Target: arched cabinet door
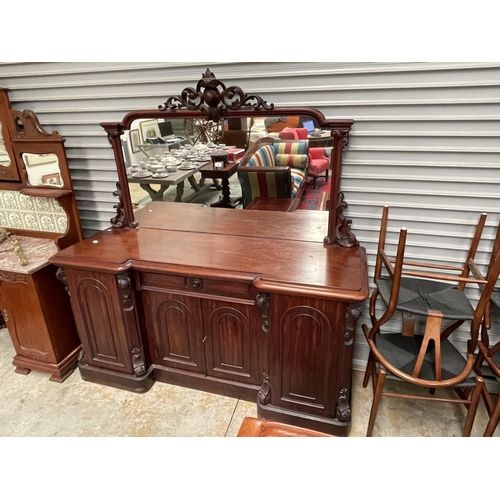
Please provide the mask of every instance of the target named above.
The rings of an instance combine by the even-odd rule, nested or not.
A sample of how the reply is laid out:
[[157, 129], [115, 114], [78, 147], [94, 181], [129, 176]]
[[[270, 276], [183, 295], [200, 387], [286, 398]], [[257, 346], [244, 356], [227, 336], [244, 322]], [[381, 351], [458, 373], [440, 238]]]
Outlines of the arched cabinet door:
[[202, 327], [200, 312], [200, 302], [198, 298], [162, 292], [144, 291], [143, 296], [143, 301], [152, 360], [153, 364], [205, 374]]
[[210, 300], [205, 300], [203, 304], [204, 332], [205, 336], [205, 352], [208, 376], [250, 384], [257, 384], [261, 382], [261, 330], [259, 320], [259, 311], [254, 305], [250, 305]]
[[343, 322], [338, 319], [345, 317], [345, 305], [336, 302], [307, 299], [301, 299], [297, 297], [274, 296], [271, 321], [271, 361], [269, 375], [271, 405], [284, 407], [297, 411], [306, 411], [311, 414], [328, 417], [335, 416], [338, 398], [334, 396], [340, 389], [340, 385], [347, 382], [339, 379], [338, 374], [345, 352], [344, 336], [338, 334], [344, 330]]
[[88, 365], [137, 376], [141, 376], [145, 374], [144, 357], [140, 341], [138, 337], [138, 326], [135, 311], [135, 300], [130, 280], [127, 274], [119, 275], [108, 273], [84, 271], [68, 268], [65, 273], [69, 289], [71, 293], [71, 303], [78, 330], [80, 335], [84, 353], [80, 360], [80, 365]]

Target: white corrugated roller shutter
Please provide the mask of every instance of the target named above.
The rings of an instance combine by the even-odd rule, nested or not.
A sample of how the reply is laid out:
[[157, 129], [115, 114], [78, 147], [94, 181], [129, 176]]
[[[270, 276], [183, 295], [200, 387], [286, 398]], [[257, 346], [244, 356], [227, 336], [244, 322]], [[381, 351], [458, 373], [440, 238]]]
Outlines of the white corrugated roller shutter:
[[[499, 220], [500, 153], [500, 63], [210, 63], [81, 63], [0, 63], [0, 86], [9, 88], [13, 108], [34, 110], [47, 131], [57, 130], [65, 137], [68, 156], [83, 226], [86, 237], [108, 226], [116, 199], [112, 196], [117, 178], [111, 149], [99, 122], [121, 120], [126, 112], [139, 109], [154, 109], [168, 97], [197, 82], [208, 66], [225, 83], [240, 86], [246, 93], [257, 93], [276, 105], [316, 106], [329, 118], [351, 118], [355, 120], [344, 162], [342, 184], [349, 207], [346, 213], [353, 221], [352, 230], [367, 249], [371, 279], [382, 205], [392, 206], [389, 241], [395, 243], [400, 226], [409, 228], [408, 256], [459, 263], [464, 259], [475, 224], [481, 211], [490, 214], [479, 256], [480, 263], [486, 264], [495, 226]], [[366, 344], [358, 327], [354, 366], [363, 367], [367, 356]], [[360, 323], [369, 322], [365, 303]], [[462, 346], [467, 334], [463, 330], [456, 343]], [[494, 331], [500, 332], [499, 318], [495, 317]]]

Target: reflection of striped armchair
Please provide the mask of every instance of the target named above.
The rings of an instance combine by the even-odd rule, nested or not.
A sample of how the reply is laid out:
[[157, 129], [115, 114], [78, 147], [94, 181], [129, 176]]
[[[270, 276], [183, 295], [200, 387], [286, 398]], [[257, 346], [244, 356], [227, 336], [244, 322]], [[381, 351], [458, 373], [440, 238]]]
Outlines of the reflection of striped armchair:
[[308, 152], [308, 141], [276, 141], [272, 143], [265, 143], [261, 146], [249, 157], [244, 158], [238, 170], [238, 176], [242, 190], [243, 206], [248, 206], [251, 201], [257, 197], [266, 198], [300, 198], [304, 189], [309, 161]]

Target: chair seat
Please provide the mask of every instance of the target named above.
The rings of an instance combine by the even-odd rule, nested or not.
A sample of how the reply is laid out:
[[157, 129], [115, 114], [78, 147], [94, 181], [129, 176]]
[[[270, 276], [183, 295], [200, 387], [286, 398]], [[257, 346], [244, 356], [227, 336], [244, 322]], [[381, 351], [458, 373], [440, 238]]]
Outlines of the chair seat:
[[327, 159], [310, 159], [309, 163], [308, 172], [311, 175], [318, 175], [326, 171], [329, 167], [329, 160]]
[[[412, 374], [415, 364], [422, 342], [423, 337], [419, 334], [412, 337], [406, 337], [399, 334], [383, 334], [376, 336], [375, 341], [377, 347], [383, 356], [398, 369], [410, 375]], [[443, 381], [453, 378], [462, 372], [466, 364], [466, 360], [462, 355], [448, 340], [443, 340], [441, 344], [442, 377]], [[434, 348], [429, 348], [425, 357], [419, 376], [420, 379], [431, 381], [435, 379]], [[453, 386], [463, 388], [474, 387], [476, 374], [473, 370], [462, 383], [456, 384]], [[388, 378], [398, 379], [398, 376], [391, 376], [388, 372]]]
[[[462, 320], [472, 320], [474, 317], [474, 309], [462, 290], [448, 284], [439, 282], [422, 279], [406, 278], [401, 279], [398, 301], [396, 309], [418, 315], [427, 315], [429, 310], [440, 311], [443, 315], [443, 319]], [[390, 298], [392, 280], [386, 276], [376, 281], [376, 286], [383, 301], [387, 305]]]

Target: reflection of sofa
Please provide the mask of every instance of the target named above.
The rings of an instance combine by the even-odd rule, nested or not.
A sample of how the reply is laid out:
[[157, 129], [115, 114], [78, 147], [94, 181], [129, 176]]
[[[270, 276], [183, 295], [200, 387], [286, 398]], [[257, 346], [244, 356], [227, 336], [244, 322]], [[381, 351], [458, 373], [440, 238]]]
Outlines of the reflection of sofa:
[[300, 198], [304, 189], [309, 162], [308, 149], [309, 141], [275, 141], [269, 138], [264, 138], [252, 147], [242, 160], [237, 173], [242, 190], [243, 206], [247, 207], [251, 201], [257, 197], [264, 198]]
[[[317, 177], [324, 177], [328, 181], [329, 166], [330, 162], [328, 157], [326, 157], [324, 148], [320, 147], [309, 148], [309, 162], [308, 175], [313, 177], [313, 183], [312, 181], [313, 188], [316, 188]], [[280, 139], [287, 140], [296, 140], [307, 139], [308, 135], [308, 132], [306, 128], [293, 128], [285, 127], [279, 135]]]

